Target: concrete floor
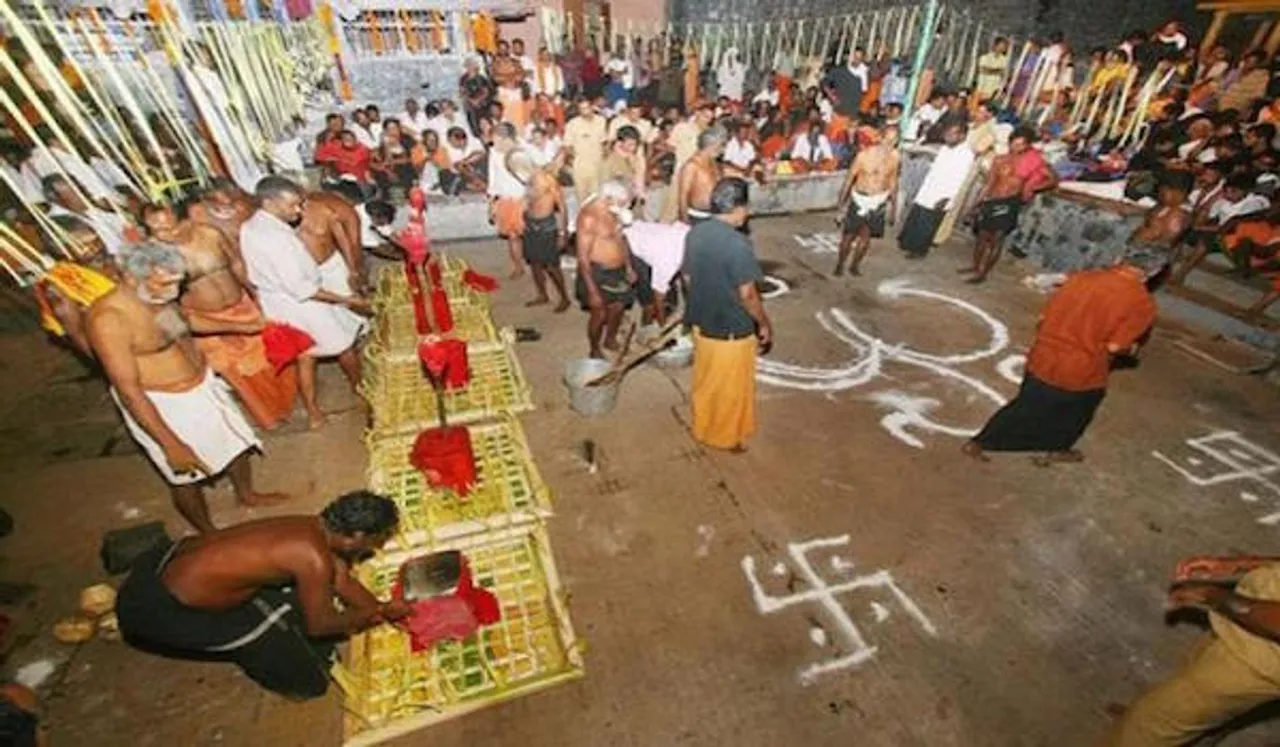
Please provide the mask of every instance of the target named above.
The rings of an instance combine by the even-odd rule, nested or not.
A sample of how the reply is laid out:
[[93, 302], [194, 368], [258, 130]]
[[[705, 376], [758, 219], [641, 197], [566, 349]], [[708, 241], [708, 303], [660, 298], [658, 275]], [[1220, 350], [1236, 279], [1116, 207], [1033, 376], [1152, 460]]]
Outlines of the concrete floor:
[[[755, 221], [756, 250], [792, 290], [769, 303], [778, 341], [771, 360], [812, 368], [834, 367], [859, 357], [815, 320], [816, 312], [834, 307], [883, 344], [879, 375], [862, 383], [821, 379], [827, 391], [761, 386], [759, 434], [747, 455], [733, 456], [699, 449], [686, 433], [688, 372], [639, 368], [628, 377], [614, 415], [587, 421], [570, 412], [558, 377], [564, 360], [584, 353], [583, 315], [524, 310], [527, 285], [503, 287], [495, 299], [500, 324], [537, 327], [545, 338], [518, 348], [539, 409], [521, 418], [557, 505], [550, 531], [575, 626], [588, 643], [586, 678], [397, 740], [401, 745], [646, 745], [1089, 745], [1107, 729], [1111, 712], [1172, 670], [1199, 630], [1193, 625], [1166, 626], [1161, 605], [1167, 575], [1178, 558], [1195, 553], [1274, 552], [1274, 527], [1257, 521], [1278, 510], [1280, 472], [1243, 443], [1207, 446], [1242, 466], [1239, 476], [1200, 486], [1152, 454], [1157, 450], [1192, 475], [1222, 474], [1229, 468], [1185, 442], [1221, 430], [1236, 431], [1251, 444], [1280, 453], [1280, 398], [1272, 385], [1210, 367], [1173, 348], [1168, 327], [1159, 329], [1139, 369], [1119, 373], [1082, 447], [1090, 459], [1084, 465], [1043, 469], [1016, 455], [979, 466], [960, 456], [958, 431], [975, 428], [1017, 387], [1006, 378], [1029, 341], [1042, 297], [1018, 282], [1032, 269], [1008, 262], [986, 287], [965, 286], [953, 272], [968, 247], [946, 246], [924, 263], [908, 263], [886, 242], [875, 246], [862, 278], [831, 280], [824, 239], [794, 239], [833, 230], [829, 214]], [[294, 704], [263, 693], [230, 667], [160, 660], [105, 641], [62, 648], [44, 633], [53, 618], [73, 611], [79, 587], [102, 580], [96, 553], [102, 531], [158, 517], [181, 532], [161, 483], [140, 456], [126, 452], [100, 384], [73, 380], [79, 365], [29, 335], [5, 337], [1, 389], [6, 444], [0, 451], [5, 499], [19, 530], [0, 544], [0, 580], [38, 584], [10, 669], [44, 657], [62, 665], [46, 683], [49, 718], [57, 745], [339, 745], [339, 700]], [[362, 412], [350, 408], [323, 432], [271, 435], [258, 470], [262, 485], [298, 496], [287, 511], [310, 512], [341, 491], [363, 485]], [[789, 544], [847, 536], [847, 545], [808, 550], [814, 573], [832, 583], [863, 579], [825, 604], [811, 593]], [[502, 271], [503, 247], [488, 242], [454, 248], [484, 271]], [[1280, 728], [1263, 723], [1225, 740], [1232, 747], [1280, 743]], [[321, 400], [332, 407], [351, 408], [336, 371], [327, 371]], [[589, 437], [600, 446], [601, 470], [590, 476], [578, 458], [579, 445]], [[886, 295], [876, 287], [894, 277], [941, 296]], [[243, 520], [225, 489], [210, 496], [220, 523]], [[744, 567], [754, 562], [763, 613]], [[824, 662], [837, 664], [804, 682], [803, 673]]]

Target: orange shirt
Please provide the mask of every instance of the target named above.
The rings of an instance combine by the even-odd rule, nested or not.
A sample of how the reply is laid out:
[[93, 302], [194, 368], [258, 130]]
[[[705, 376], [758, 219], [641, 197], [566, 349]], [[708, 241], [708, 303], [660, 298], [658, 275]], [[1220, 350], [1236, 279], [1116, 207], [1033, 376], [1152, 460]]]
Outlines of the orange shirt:
[[1280, 232], [1277, 227], [1272, 225], [1269, 219], [1264, 218], [1256, 220], [1249, 220], [1238, 223], [1222, 237], [1222, 243], [1225, 248], [1233, 251], [1240, 247], [1241, 243], [1247, 240], [1257, 246], [1265, 246], [1276, 242], [1280, 237]]
[[1120, 267], [1086, 271], [1075, 274], [1053, 295], [1045, 306], [1035, 340], [1027, 359], [1026, 370], [1037, 378], [1059, 389], [1082, 392], [1105, 388], [1112, 358], [1108, 346], [1127, 350], [1156, 322], [1156, 306], [1142, 279], [1129, 267]]
[[780, 134], [773, 134], [767, 138], [761, 143], [760, 150], [761, 157], [765, 159], [776, 159], [786, 148], [789, 140]]

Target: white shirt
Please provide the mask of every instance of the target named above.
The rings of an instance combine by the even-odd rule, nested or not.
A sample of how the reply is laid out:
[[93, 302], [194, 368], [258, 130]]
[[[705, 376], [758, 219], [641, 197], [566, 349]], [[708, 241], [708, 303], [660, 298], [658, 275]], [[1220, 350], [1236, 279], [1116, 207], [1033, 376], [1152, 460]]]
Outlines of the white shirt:
[[848, 69], [852, 74], [860, 79], [863, 92], [866, 92], [869, 86], [869, 69], [867, 63], [861, 63], [857, 65], [849, 66]]
[[532, 142], [526, 143], [524, 147], [525, 152], [529, 154], [535, 166], [541, 168], [550, 164], [560, 152], [562, 146], [560, 138], [548, 137], [541, 147]]
[[403, 129], [407, 131], [416, 138], [420, 138], [422, 133], [429, 128], [429, 120], [424, 111], [420, 110], [411, 115], [407, 111], [401, 114], [399, 120]]
[[790, 156], [792, 161], [806, 161], [812, 163], [817, 163], [834, 157], [829, 140], [822, 134], [818, 135], [816, 147], [811, 147], [809, 132], [794, 137], [790, 150]]
[[1266, 210], [1270, 207], [1270, 201], [1262, 196], [1254, 193], [1250, 193], [1237, 203], [1232, 203], [1224, 199], [1218, 201], [1209, 210], [1208, 217], [1220, 224], [1225, 223], [1231, 219]]
[[29, 203], [44, 203], [40, 178], [32, 168], [30, 158], [23, 163], [19, 169], [15, 169], [6, 162], [0, 163], [0, 172], [3, 172], [3, 182], [16, 192], [20, 198]]
[[296, 137], [272, 144], [270, 157], [273, 167], [278, 171], [302, 173], [306, 168], [301, 154], [302, 144], [299, 138]]
[[724, 161], [740, 169], [746, 169], [756, 160], [757, 154], [755, 147], [750, 141], [740, 141], [735, 137], [726, 144], [723, 157]]
[[442, 145], [449, 159], [450, 165], [453, 166], [465, 160], [472, 155], [484, 150], [477, 139], [469, 139], [461, 149], [454, 147], [452, 143], [446, 142]]
[[524, 198], [527, 188], [511, 173], [506, 164], [507, 154], [492, 151], [488, 159], [488, 180], [487, 193], [490, 197], [501, 198]]
[[780, 103], [780, 93], [776, 90], [766, 90], [760, 92], [753, 97], [751, 103], [767, 102], [770, 106], [778, 106]]
[[935, 107], [930, 103], [926, 102], [912, 117], [909, 122], [907, 132], [903, 135], [909, 140], [915, 140], [921, 137], [924, 131], [937, 122], [944, 113], [943, 109]]
[[120, 253], [126, 242], [125, 233], [129, 225], [121, 216], [113, 211], [102, 210], [94, 206], [89, 206], [84, 214], [77, 214], [57, 204], [50, 206], [48, 213], [51, 217], [62, 216], [73, 216], [85, 222], [101, 239], [108, 254], [114, 257]]
[[533, 59], [530, 55], [526, 54], [516, 58], [520, 63], [523, 69], [527, 73], [532, 74], [535, 68], [535, 64]]
[[622, 85], [629, 90], [634, 87], [634, 73], [630, 61], [621, 57], [614, 57], [608, 61], [604, 70], [616, 78], [620, 77]]
[[563, 72], [559, 64], [551, 63], [540, 77], [536, 65], [529, 73], [529, 81], [534, 95], [543, 94], [554, 99], [562, 94], [565, 88]]
[[964, 142], [954, 146], [942, 146], [937, 153], [931, 167], [914, 200], [915, 204], [931, 209], [941, 200], [953, 201], [966, 179], [975, 159], [974, 151]]
[[354, 123], [350, 129], [354, 135], [358, 143], [371, 150], [375, 150], [380, 146], [381, 128], [379, 125], [370, 125], [369, 129]]

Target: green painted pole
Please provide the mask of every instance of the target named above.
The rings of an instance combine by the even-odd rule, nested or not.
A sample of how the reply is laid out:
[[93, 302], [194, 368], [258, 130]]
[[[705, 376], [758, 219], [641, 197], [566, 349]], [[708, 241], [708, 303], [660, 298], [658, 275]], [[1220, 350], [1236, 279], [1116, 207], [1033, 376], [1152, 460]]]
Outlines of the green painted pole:
[[910, 119], [914, 112], [917, 93], [925, 64], [935, 36], [939, 5], [938, 0], [928, 0], [920, 32], [920, 41], [917, 47], [911, 75], [908, 86], [906, 101], [904, 102], [901, 122], [905, 125]]

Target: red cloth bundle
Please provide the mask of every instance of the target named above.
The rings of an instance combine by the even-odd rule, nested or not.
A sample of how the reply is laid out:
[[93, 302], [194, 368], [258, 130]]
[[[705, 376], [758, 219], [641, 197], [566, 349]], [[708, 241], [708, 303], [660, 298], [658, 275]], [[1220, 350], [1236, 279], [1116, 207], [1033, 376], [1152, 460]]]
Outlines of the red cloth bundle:
[[463, 275], [463, 279], [466, 284], [473, 289], [486, 293], [494, 291], [499, 287], [496, 278], [478, 273], [468, 268]]
[[315, 341], [308, 333], [289, 325], [275, 322], [269, 322], [265, 325], [262, 336], [266, 357], [278, 373], [315, 345]]
[[468, 351], [465, 342], [456, 338], [422, 340], [418, 346], [418, 356], [431, 378], [436, 381], [440, 381], [446, 390], [455, 390], [465, 388], [469, 383], [470, 377]]
[[438, 287], [430, 292], [432, 308], [437, 333], [446, 333], [452, 331], [454, 327], [454, 321], [448, 297], [442, 288]]
[[[493, 624], [501, 620], [501, 609], [497, 599], [492, 593], [474, 585], [468, 562], [464, 555], [457, 588], [451, 593], [409, 603], [412, 613], [400, 623], [410, 636], [411, 651], [416, 653], [431, 649], [438, 642], [444, 640], [463, 640], [475, 633], [480, 626]], [[393, 596], [403, 601], [403, 582], [398, 580], [393, 589]]]
[[469, 431], [463, 426], [445, 426], [428, 429], [420, 433], [416, 439], [409, 458], [410, 463], [424, 475], [432, 487], [450, 489], [461, 498], [465, 498], [476, 483], [476, 464]]

